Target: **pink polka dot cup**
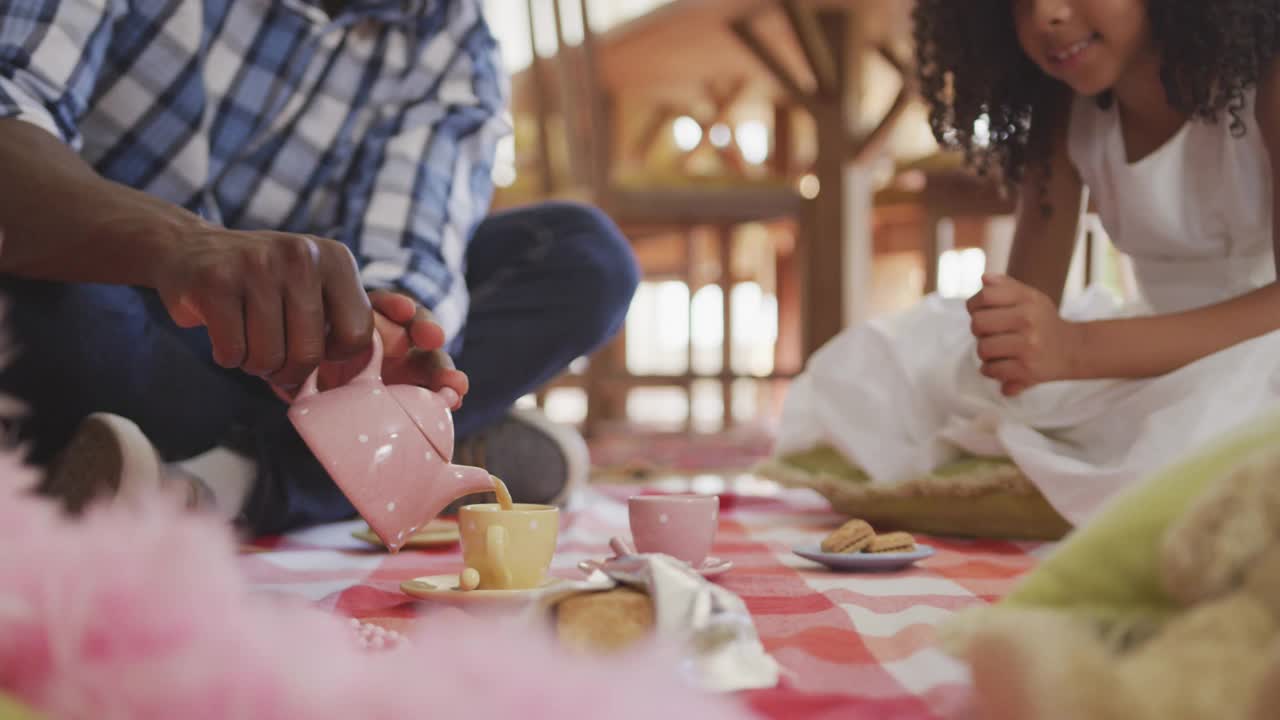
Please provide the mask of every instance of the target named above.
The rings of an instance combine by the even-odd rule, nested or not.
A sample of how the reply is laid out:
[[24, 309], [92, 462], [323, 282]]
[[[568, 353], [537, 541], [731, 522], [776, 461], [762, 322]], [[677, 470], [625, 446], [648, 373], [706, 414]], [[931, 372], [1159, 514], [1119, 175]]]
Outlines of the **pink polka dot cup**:
[[384, 385], [380, 373], [383, 351], [379, 336], [375, 332], [369, 364], [346, 385], [318, 392], [318, 372], [310, 375], [287, 413], [299, 434], [339, 488], [391, 552], [399, 551], [417, 529], [424, 526], [454, 500], [469, 494], [493, 491], [492, 477], [483, 469], [451, 464], [454, 438], [449, 399], [419, 386]]
[[678, 494], [674, 495], [635, 496], [628, 499], [629, 521], [635, 547], [638, 552], [666, 554], [688, 563], [695, 568], [701, 567], [711, 551], [718, 523], [719, 497], [715, 495]]

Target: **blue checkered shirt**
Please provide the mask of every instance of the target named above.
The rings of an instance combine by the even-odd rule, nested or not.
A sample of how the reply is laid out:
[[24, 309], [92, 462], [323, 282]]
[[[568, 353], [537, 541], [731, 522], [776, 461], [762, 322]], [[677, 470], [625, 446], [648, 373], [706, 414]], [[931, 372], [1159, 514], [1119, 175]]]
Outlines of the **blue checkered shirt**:
[[278, 230], [332, 237], [347, 244], [358, 259], [366, 287], [399, 287], [434, 309], [450, 338], [458, 332], [468, 311], [463, 255], [472, 229], [487, 210], [492, 190], [490, 176], [496, 142], [508, 131], [507, 86], [496, 45], [480, 13], [479, 0], [349, 0], [345, 11], [333, 18], [307, 0], [0, 0], [0, 116], [22, 119], [59, 136], [107, 178], [169, 200], [229, 228]]

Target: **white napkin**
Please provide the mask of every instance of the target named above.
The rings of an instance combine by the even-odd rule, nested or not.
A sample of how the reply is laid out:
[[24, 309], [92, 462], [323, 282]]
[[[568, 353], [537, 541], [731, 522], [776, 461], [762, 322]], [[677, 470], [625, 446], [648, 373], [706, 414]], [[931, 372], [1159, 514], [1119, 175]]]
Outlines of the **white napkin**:
[[657, 640], [663, 644], [684, 649], [686, 661], [685, 671], [693, 684], [709, 691], [724, 692], [775, 687], [779, 678], [779, 665], [763, 648], [744, 602], [735, 594], [705, 579], [682, 561], [662, 554], [632, 554], [608, 559], [582, 583], [568, 583], [543, 596], [539, 605], [545, 608], [576, 592], [606, 589], [622, 583], [647, 592], [654, 605]]

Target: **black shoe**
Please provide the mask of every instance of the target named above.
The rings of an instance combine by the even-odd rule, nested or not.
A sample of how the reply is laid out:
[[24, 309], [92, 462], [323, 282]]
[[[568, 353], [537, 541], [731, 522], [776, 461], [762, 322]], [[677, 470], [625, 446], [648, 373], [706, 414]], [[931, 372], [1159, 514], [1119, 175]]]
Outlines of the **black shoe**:
[[174, 466], [165, 465], [154, 447], [134, 422], [123, 417], [106, 413], [95, 413], [85, 418], [68, 444], [50, 465], [38, 489], [39, 493], [60, 502], [67, 512], [77, 515], [94, 502], [138, 501], [148, 496], [164, 493], [191, 510], [213, 509], [213, 494], [204, 482]]
[[[566, 506], [574, 490], [586, 483], [590, 464], [588, 449], [582, 437], [574, 428], [552, 422], [540, 410], [516, 409], [496, 424], [459, 442], [455, 447], [453, 463], [481, 467], [505, 482], [515, 502]], [[452, 504], [443, 514], [454, 514], [458, 507], [472, 502], [495, 502], [492, 492], [464, 497]]]

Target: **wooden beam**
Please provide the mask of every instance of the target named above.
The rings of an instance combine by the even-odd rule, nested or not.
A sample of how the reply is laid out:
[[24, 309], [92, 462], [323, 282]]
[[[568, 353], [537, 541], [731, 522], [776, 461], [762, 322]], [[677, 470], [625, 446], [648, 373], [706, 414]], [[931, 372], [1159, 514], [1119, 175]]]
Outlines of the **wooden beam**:
[[648, 123], [641, 132], [633, 148], [633, 153], [638, 160], [643, 162], [653, 150], [663, 133], [676, 116], [676, 110], [671, 106], [665, 103], [659, 105], [653, 109]]
[[880, 152], [915, 97], [915, 89], [914, 72], [907, 63], [898, 58], [888, 47], [882, 45], [877, 48], [879, 53], [898, 73], [901, 79], [902, 85], [891, 107], [873, 130], [862, 138], [854, 140], [850, 161], [856, 165], [863, 165], [874, 159]]
[[738, 76], [730, 80], [728, 87], [723, 92], [719, 89], [714, 79], [708, 81], [706, 85], [706, 91], [713, 104], [714, 122], [719, 122], [725, 120], [732, 107], [741, 97], [748, 84], [746, 77]]
[[[718, 93], [713, 85], [708, 85], [708, 91], [712, 98], [714, 109], [714, 118], [710, 127], [723, 123], [730, 129], [729, 144], [715, 148], [723, 163], [732, 171], [740, 176], [746, 176], [746, 164], [737, 142], [736, 131], [730, 116], [734, 106], [741, 97], [748, 84], [746, 78], [740, 76], [732, 80], [727, 91], [723, 93]], [[707, 133], [709, 137], [710, 128]]]
[[561, 100], [560, 107], [566, 131], [570, 140], [567, 144], [570, 168], [574, 185], [584, 185], [588, 183], [591, 173], [588, 156], [582, 152], [578, 143], [573, 142], [573, 138], [580, 138], [588, 136], [589, 129], [582, 127], [581, 106], [579, 100], [580, 90], [574, 70], [571, 50], [565, 41], [560, 0], [551, 0], [553, 13], [556, 44], [555, 56], [560, 77]]
[[850, 97], [850, 80], [852, 76], [854, 61], [861, 53], [856, 49], [862, 41], [862, 37], [854, 37], [852, 32], [854, 15], [852, 10], [847, 8], [833, 7], [817, 11], [818, 25], [825, 38], [835, 63], [836, 96], [857, 101], [860, 97]]
[[[599, 23], [595, 24], [599, 64], [606, 87], [623, 94], [629, 113], [636, 107], [650, 108], [662, 101], [677, 105], [697, 102], [707, 77], [728, 77], [745, 72], [753, 79], [752, 94], [760, 100], [769, 101], [768, 94], [783, 96], [783, 89], [765, 72], [754, 66], [727, 25], [733, 20], [750, 14], [755, 32], [806, 91], [815, 87], [803, 53], [776, 0], [672, 0], [644, 15], [602, 32]], [[907, 49], [912, 2], [905, 0], [800, 0], [801, 6], [815, 10], [838, 3], [865, 15], [869, 35], [894, 37], [894, 48]], [[526, 70], [512, 79], [519, 107], [532, 109], [532, 74]], [[594, 17], [599, 17], [610, 0], [591, 0]], [[546, 46], [551, 33], [550, 23], [539, 24], [542, 46]], [[503, 7], [514, 0], [499, 0], [494, 7]], [[552, 72], [552, 98], [556, 94]]]
[[598, 67], [594, 31], [591, 26], [587, 0], [578, 0], [583, 29], [582, 50], [582, 67], [589, 120], [591, 154], [592, 184], [601, 191], [606, 191], [613, 169], [613, 155], [610, 111], [605, 97]]
[[914, 87], [916, 83], [914, 75], [915, 71], [910, 62], [899, 57], [896, 52], [886, 44], [882, 43], [876, 46], [877, 53], [887, 62], [888, 62], [901, 77], [904, 85]]
[[[652, 375], [648, 374], [638, 375], [623, 373], [602, 376], [592, 381], [610, 388], [618, 388], [620, 392], [624, 393], [634, 387], [667, 387], [680, 388], [690, 383], [700, 380], [734, 380], [743, 379], [761, 381], [786, 380], [794, 379], [799, 374], [792, 372], [775, 372], [764, 376], [747, 373], [735, 373], [706, 375], [696, 374]], [[585, 376], [568, 373], [564, 373], [548, 383], [548, 388], [565, 387], [584, 387], [589, 384]]]
[[806, 106], [812, 105], [810, 95], [802, 89], [798, 83], [783, 66], [777, 58], [760, 39], [746, 19], [737, 19], [730, 24], [730, 29], [740, 42], [773, 77], [794, 100]]
[[530, 68], [535, 89], [534, 99], [538, 144], [538, 166], [539, 188], [543, 195], [550, 195], [555, 189], [553, 167], [552, 169], [549, 123], [550, 92], [542, 59], [537, 54], [537, 35], [535, 19], [535, 0], [527, 0], [528, 20], [528, 32], [530, 47], [534, 49]]
[[851, 149], [849, 161], [856, 165], [864, 165], [873, 160], [884, 148], [905, 112], [909, 108], [914, 96], [910, 89], [904, 87], [897, 95], [894, 102], [873, 130], [860, 139], [851, 140]]
[[801, 6], [797, 0], [781, 0], [781, 4], [795, 37], [803, 52], [815, 78], [819, 93], [836, 93], [836, 61], [811, 10]]
[[734, 188], [672, 188], [641, 190], [618, 189], [612, 198], [611, 213], [617, 223], [628, 228], [633, 225], [663, 227], [671, 227], [683, 224], [736, 224], [780, 219], [795, 215], [803, 200], [796, 191], [789, 187], [759, 186], [746, 186]]
[[724, 164], [731, 170], [740, 176], [745, 176], [745, 162], [736, 144], [736, 132], [733, 128], [729, 117], [734, 105], [741, 96], [747, 85], [745, 77], [738, 77], [732, 81], [730, 86], [724, 93], [718, 90], [714, 81], [708, 81], [706, 85], [706, 93], [712, 105], [712, 114], [710, 120], [698, 120], [703, 132], [696, 146], [684, 155], [682, 164], [686, 167], [696, 153], [710, 143], [710, 131], [715, 125], [723, 123], [730, 128], [730, 141], [728, 145], [714, 148]]

